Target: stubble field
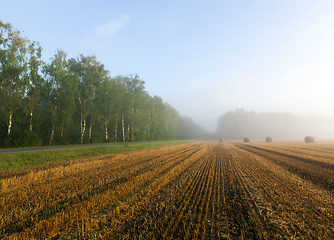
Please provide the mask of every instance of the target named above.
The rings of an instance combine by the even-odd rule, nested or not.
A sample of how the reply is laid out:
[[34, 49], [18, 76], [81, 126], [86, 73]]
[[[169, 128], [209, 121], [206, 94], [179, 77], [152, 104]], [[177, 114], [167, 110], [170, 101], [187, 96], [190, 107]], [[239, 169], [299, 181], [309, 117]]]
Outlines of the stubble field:
[[192, 142], [187, 143], [75, 160], [68, 160], [55, 166], [51, 165], [26, 171], [3, 172], [0, 176], [0, 238], [7, 239], [334, 239], [334, 143], [313, 144], [290, 143]]

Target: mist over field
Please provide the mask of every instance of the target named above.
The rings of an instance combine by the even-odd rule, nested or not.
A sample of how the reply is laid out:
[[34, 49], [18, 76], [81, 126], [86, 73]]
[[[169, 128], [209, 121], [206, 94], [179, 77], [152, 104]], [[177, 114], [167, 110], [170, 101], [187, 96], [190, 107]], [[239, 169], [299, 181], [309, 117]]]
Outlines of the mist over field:
[[260, 140], [264, 141], [266, 137], [271, 137], [275, 140], [303, 140], [307, 136], [312, 136], [317, 140], [334, 139], [334, 117], [310, 116], [300, 116], [287, 113], [257, 113], [253, 110], [247, 112], [242, 109], [237, 109], [223, 114], [218, 119], [218, 125], [215, 137], [221, 137], [225, 139], [236, 140], [241, 140], [245, 137], [248, 137], [252, 140]]
[[183, 0], [147, 1], [129, 0], [115, 1], [59, 0], [55, 1], [35, 0], [7, 0], [0, 3], [0, 239], [189, 239], [194, 240], [231, 239], [334, 239], [334, 0]]
[[[334, 139], [334, 60], [334, 1], [319, 0], [269, 1], [188, 1], [160, 1], [153, 4], [130, 0], [113, 3], [104, 0], [99, 4], [60, 0], [56, 2], [12, 0], [3, 2], [0, 9], [0, 21], [11, 24], [13, 31], [20, 31], [22, 39], [39, 42], [34, 45], [39, 66], [31, 64], [40, 76], [33, 81], [31, 74], [29, 85], [23, 77], [16, 85], [24, 88], [38, 86], [30, 83], [39, 79], [49, 83], [51, 78], [50, 71], [42, 71], [60, 51], [66, 60], [90, 59], [101, 65], [107, 78], [111, 79], [109, 99], [109, 104], [95, 103], [94, 110], [80, 113], [82, 107], [78, 97], [66, 94], [72, 101], [64, 100], [66, 106], [57, 109], [65, 112], [55, 127], [55, 143], [74, 143], [110, 141], [128, 141], [173, 138], [215, 139], [220, 136], [229, 139], [241, 139], [246, 135], [253, 139], [262, 139], [268, 135], [276, 139], [302, 139], [308, 134], [320, 139]], [[52, 96], [44, 97], [42, 106], [37, 104], [36, 95], [28, 95], [33, 101], [26, 101], [27, 90], [17, 91], [21, 96], [11, 99], [17, 103], [10, 103], [8, 85], [3, 84], [1, 98], [8, 96], [0, 108], [0, 146], [4, 145], [12, 127], [13, 132], [35, 131], [45, 144], [49, 144], [54, 122], [52, 115], [56, 113], [50, 104]], [[145, 98], [125, 98], [119, 101], [125, 95], [112, 84], [119, 77], [126, 79], [134, 76], [142, 82], [141, 92]], [[81, 85], [74, 83], [70, 90], [75, 96], [86, 91], [94, 95], [92, 84]], [[27, 50], [22, 62], [17, 61], [18, 66], [28, 67]], [[63, 13], [61, 18], [52, 16], [50, 10]], [[134, 104], [141, 107], [137, 115], [133, 115]], [[78, 74], [80, 70], [72, 68], [67, 74]], [[31, 119], [32, 111], [26, 109], [27, 104], [36, 111]], [[9, 64], [4, 60], [2, 73]], [[151, 107], [143, 107], [149, 98]], [[37, 105], [45, 112], [37, 112]], [[120, 88], [127, 91], [132, 88], [124, 87]], [[86, 82], [93, 80], [88, 76]], [[103, 86], [98, 92], [106, 90]], [[162, 110], [159, 114], [155, 108]], [[81, 75], [79, 81], [84, 82]], [[47, 110], [53, 114], [45, 114]]]

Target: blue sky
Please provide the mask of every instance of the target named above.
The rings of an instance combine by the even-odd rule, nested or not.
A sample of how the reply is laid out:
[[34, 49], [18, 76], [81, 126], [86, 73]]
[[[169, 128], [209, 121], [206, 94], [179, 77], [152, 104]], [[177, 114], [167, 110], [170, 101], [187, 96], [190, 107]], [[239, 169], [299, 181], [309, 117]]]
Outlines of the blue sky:
[[152, 95], [157, 95], [177, 109], [181, 115], [187, 115], [212, 132], [216, 129], [217, 117], [227, 111], [242, 108], [248, 111], [253, 109], [257, 112], [288, 112], [301, 115], [321, 115], [334, 116], [334, 1], [310, 1], [306, 0], [272, 1], [225, 0], [217, 1], [184, 1], [180, 0], [158, 1], [36, 1], [0, 0], [0, 19], [24, 31], [23, 35], [31, 40], [39, 41], [43, 49], [44, 60], [48, 61], [58, 48], [64, 50], [69, 58], [76, 57], [80, 54], [93, 55], [110, 71], [111, 76], [133, 74], [138, 74], [146, 83], [146, 90]]

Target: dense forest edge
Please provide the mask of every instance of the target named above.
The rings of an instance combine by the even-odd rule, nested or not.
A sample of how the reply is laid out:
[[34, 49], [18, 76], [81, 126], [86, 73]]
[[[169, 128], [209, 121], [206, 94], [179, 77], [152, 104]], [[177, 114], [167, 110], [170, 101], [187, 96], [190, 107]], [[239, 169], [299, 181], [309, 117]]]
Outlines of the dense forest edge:
[[49, 62], [43, 62], [42, 57], [42, 48], [39, 43], [26, 38], [9, 23], [5, 23], [0, 20], [0, 147], [21, 147], [42, 146], [116, 142], [128, 142], [158, 140], [191, 139], [199, 139], [206, 135], [206, 131], [190, 118], [181, 116], [177, 110], [157, 96], [152, 96], [145, 90], [144, 81], [137, 75], [111, 77], [109, 72], [97, 59], [95, 55], [87, 56], [81, 55], [76, 58], [68, 59], [65, 51], [57, 50]]

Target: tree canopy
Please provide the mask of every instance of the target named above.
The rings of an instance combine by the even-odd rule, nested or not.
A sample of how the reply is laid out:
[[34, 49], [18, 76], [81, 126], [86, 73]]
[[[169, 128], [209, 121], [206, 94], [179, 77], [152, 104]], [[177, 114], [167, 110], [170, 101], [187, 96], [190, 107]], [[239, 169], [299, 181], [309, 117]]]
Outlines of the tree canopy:
[[42, 62], [42, 48], [39, 44], [21, 36], [20, 32], [14, 29], [11, 24], [0, 21], [0, 147], [22, 147], [44, 145], [57, 145], [104, 142], [135, 141], [200, 138], [203, 134], [204, 130], [188, 118], [181, 116], [173, 107], [166, 103], [158, 96], [151, 96], [145, 89], [145, 82], [137, 75], [119, 76], [111, 77], [108, 70], [97, 59], [94, 55], [88, 56], [80, 55], [76, 58], [68, 59], [65, 51], [57, 50], [49, 62]]

